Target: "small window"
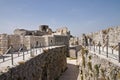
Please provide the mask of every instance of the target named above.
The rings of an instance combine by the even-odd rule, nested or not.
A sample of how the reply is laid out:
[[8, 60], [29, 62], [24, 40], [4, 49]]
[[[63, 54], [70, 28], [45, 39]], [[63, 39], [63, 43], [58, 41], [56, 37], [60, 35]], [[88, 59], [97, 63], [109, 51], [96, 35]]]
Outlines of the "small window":
[[36, 46], [38, 46], [38, 41], [36, 41]]
[[52, 44], [52, 39], [51, 42]]

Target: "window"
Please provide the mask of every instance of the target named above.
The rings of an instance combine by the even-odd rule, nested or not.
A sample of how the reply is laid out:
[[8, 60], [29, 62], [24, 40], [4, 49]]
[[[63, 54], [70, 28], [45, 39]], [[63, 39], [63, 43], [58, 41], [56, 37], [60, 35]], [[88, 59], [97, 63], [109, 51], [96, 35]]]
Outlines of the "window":
[[38, 41], [36, 41], [36, 47], [38, 47]]

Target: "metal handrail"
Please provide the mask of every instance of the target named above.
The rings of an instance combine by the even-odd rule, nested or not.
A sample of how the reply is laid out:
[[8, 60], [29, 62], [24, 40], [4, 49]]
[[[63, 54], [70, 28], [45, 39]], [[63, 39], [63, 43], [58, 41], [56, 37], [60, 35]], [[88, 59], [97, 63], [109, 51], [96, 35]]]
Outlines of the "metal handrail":
[[118, 45], [117, 45], [112, 48], [115, 49], [119, 47]]
[[23, 46], [19, 48], [18, 53], [18, 57], [21, 56], [19, 55], [23, 48]]
[[108, 45], [106, 44], [108, 43], [102, 45], [103, 49], [104, 47]]
[[8, 50], [7, 48], [7, 50], [3, 55], [7, 54], [12, 48], [11, 45]]
[[13, 48], [10, 46], [5, 53], [1, 55], [0, 53], [0, 56], [4, 57], [3, 58], [3, 63], [5, 60], [4, 56]]
[[[112, 53], [111, 52], [108, 52], [108, 50], [106, 51], [106, 57], [108, 57], [108, 54], [110, 58], [112, 58], [118, 60], [118, 62], [120, 63], [120, 43], [118, 43], [119, 44], [113, 47], [111, 47]], [[113, 54], [114, 53], [114, 49], [118, 48], [118, 55], [117, 54]], [[101, 50], [99, 45], [99, 53], [101, 53]], [[104, 48], [105, 46], [107, 47], [106, 43], [105, 45], [102, 45], [102, 46]], [[94, 47], [94, 52], [95, 52], [95, 47]], [[102, 52], [104, 52], [104, 50]], [[111, 56], [111, 55], [113, 55]], [[114, 56], [112, 57], [112, 56]], [[91, 49], [90, 49], [91, 50]]]
[[13, 47], [10, 46], [8, 50], [7, 48], [7, 50], [4, 54], [0, 54], [0, 56], [6, 55], [11, 49]]
[[18, 51], [21, 51], [23, 48], [24, 47], [20, 47]]

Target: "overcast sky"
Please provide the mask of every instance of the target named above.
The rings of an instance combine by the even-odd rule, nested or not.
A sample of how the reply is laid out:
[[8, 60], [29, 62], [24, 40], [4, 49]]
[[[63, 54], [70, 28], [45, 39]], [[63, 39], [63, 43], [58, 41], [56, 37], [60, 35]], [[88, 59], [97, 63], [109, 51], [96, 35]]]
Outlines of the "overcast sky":
[[48, 25], [54, 30], [60, 27], [68, 27], [68, 28], [74, 36], [75, 35], [79, 35], [82, 33], [86, 33], [96, 31], [112, 26], [116, 26], [120, 25], [120, 0], [0, 0], [0, 33], [6, 33], [11, 34], [15, 28], [22, 28], [32, 30], [38, 29], [38, 26], [42, 24], [44, 24]]

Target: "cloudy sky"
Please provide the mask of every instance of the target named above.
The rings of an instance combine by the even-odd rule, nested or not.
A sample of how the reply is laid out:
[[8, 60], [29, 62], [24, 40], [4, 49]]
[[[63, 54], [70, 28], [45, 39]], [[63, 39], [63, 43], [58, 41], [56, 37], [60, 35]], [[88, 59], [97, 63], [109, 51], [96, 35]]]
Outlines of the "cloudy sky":
[[116, 26], [120, 25], [120, 0], [0, 0], [0, 33], [6, 33], [11, 34], [15, 28], [22, 28], [32, 30], [38, 29], [38, 27], [39, 25], [44, 24], [48, 25], [54, 30], [60, 27], [68, 27], [68, 28], [74, 36], [75, 35], [79, 35], [82, 33], [86, 33], [100, 30], [112, 26]]

